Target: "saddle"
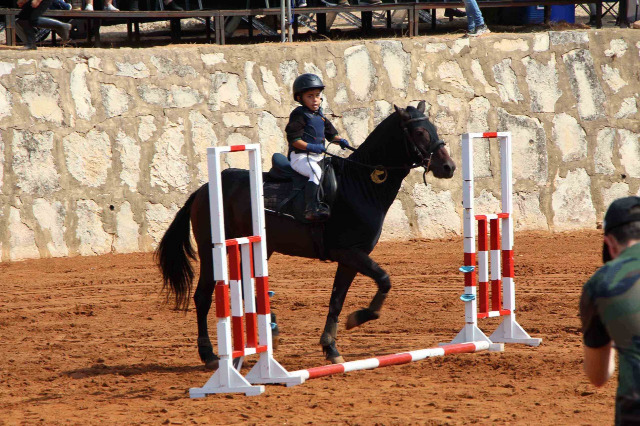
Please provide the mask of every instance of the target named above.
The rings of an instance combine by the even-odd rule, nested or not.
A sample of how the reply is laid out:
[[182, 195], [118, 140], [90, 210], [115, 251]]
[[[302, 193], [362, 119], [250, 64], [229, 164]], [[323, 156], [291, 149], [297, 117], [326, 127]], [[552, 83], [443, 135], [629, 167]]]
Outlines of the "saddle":
[[[296, 172], [292, 167], [287, 157], [279, 153], [272, 155], [272, 168], [265, 174], [263, 191], [265, 209], [280, 215], [288, 215], [303, 223], [310, 223], [304, 219], [305, 202], [304, 197], [304, 187], [309, 178]], [[337, 177], [331, 159], [326, 157], [320, 164], [323, 170], [320, 185], [320, 191], [321, 201], [331, 208], [337, 192]]]

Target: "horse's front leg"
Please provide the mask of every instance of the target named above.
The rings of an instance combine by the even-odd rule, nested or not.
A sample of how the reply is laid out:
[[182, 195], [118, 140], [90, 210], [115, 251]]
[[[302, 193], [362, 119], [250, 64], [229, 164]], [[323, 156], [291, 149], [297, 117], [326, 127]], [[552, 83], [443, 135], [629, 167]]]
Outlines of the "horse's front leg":
[[347, 265], [366, 276], [374, 280], [378, 286], [378, 290], [367, 308], [361, 309], [350, 314], [346, 323], [346, 329], [348, 330], [363, 324], [371, 320], [378, 319], [380, 311], [391, 288], [391, 282], [389, 276], [386, 271], [379, 266], [368, 254], [361, 250], [355, 249], [343, 249], [332, 251], [332, 254], [339, 258], [333, 257], [331, 258]]
[[336, 343], [338, 323], [338, 318], [342, 310], [346, 295], [357, 273], [356, 270], [339, 262], [336, 273], [330, 300], [329, 311], [324, 330], [321, 336], [320, 342], [327, 360], [334, 364], [344, 362], [344, 359], [337, 350]]

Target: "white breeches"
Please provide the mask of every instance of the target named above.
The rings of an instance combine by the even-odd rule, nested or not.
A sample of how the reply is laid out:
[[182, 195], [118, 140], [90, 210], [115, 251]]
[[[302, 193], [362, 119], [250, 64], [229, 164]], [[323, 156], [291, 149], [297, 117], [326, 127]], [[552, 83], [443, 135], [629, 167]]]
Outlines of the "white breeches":
[[290, 157], [291, 167], [297, 172], [309, 178], [309, 181], [311, 181], [319, 186], [322, 170], [318, 162], [322, 160], [323, 156], [322, 154], [308, 153], [299, 153], [291, 152]]

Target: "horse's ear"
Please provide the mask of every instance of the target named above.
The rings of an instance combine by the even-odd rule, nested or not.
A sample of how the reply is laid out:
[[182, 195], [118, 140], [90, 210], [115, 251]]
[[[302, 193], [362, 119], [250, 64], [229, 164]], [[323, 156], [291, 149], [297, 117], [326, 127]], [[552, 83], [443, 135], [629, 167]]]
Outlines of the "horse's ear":
[[424, 114], [425, 108], [425, 101], [423, 100], [421, 100], [418, 105], [417, 108], [417, 109], [420, 113]]
[[410, 117], [410, 116], [406, 111], [405, 109], [399, 107], [394, 104], [395, 111], [399, 114], [399, 116], [405, 120], [409, 119]]

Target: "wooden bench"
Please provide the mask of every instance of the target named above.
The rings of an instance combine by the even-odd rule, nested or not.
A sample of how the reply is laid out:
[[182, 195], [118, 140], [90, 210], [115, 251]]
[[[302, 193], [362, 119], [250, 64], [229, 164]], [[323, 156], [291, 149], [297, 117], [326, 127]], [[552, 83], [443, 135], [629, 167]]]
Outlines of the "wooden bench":
[[[215, 44], [225, 44], [224, 18], [244, 15], [251, 19], [256, 16], [281, 15], [281, 8], [263, 8], [261, 9], [214, 10], [156, 11], [118, 11], [48, 10], [44, 16], [61, 19], [86, 19], [88, 24], [87, 41], [91, 42], [95, 38], [95, 46], [100, 44], [99, 26], [105, 21], [126, 22], [129, 42], [140, 41], [139, 23], [144, 22], [165, 20], [171, 22], [171, 37], [173, 42], [179, 42], [181, 38], [181, 29], [180, 20], [188, 18], [200, 18], [205, 20], [206, 28], [205, 32], [207, 42], [211, 42], [211, 23], [214, 22]], [[420, 11], [431, 10], [431, 27], [436, 28], [436, 9], [464, 7], [464, 2], [459, 1], [434, 1], [417, 3], [413, 2], [382, 4], [373, 6], [367, 5], [308, 7], [301, 9], [294, 9], [294, 15], [316, 14], [318, 34], [327, 34], [326, 13], [360, 12], [362, 17], [362, 29], [366, 34], [373, 29], [373, 12], [387, 12], [387, 27], [391, 29], [391, 11], [406, 10], [408, 17], [408, 36], [415, 36], [419, 34]], [[569, 5], [595, 3], [593, 0], [526, 0], [522, 1], [500, 0], [479, 0], [478, 5], [482, 8], [536, 6], [544, 6], [544, 21], [547, 25], [550, 19], [551, 5]], [[7, 45], [16, 45], [15, 18], [20, 9], [0, 9], [0, 16], [4, 15], [6, 26]], [[602, 27], [602, 1], [596, 1], [596, 19], [597, 29]], [[250, 25], [249, 36], [252, 37], [252, 29]], [[55, 45], [55, 34], [53, 40]]]

